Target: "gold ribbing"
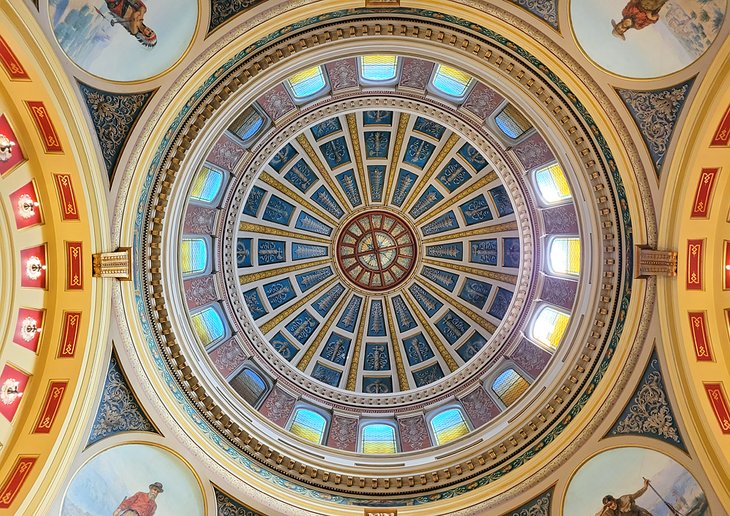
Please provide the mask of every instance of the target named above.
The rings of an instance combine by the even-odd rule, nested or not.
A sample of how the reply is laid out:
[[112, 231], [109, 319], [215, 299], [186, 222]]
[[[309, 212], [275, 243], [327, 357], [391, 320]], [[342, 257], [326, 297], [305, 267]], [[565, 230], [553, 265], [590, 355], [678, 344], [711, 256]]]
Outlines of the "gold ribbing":
[[267, 226], [259, 224], [241, 221], [239, 225], [239, 230], [245, 232], [252, 232], [267, 235], [286, 237], [298, 240], [304, 240], [326, 244], [330, 244], [330, 240], [322, 237], [311, 236], [307, 234], [281, 229], [271, 226]]
[[337, 278], [333, 277], [325, 283], [297, 301], [296, 303], [285, 310], [279, 313], [272, 319], [261, 325], [260, 329], [263, 334], [267, 334], [290, 315], [308, 303], [309, 301], [335, 282]]
[[416, 302], [411, 298], [412, 294], [404, 289], [404, 297], [419, 321], [419, 322], [426, 332], [451, 371], [452, 372], [458, 369], [458, 365], [441, 340], [430, 325], [428, 321], [421, 312], [421, 307], [416, 305]]
[[365, 296], [362, 303], [361, 308], [363, 311], [359, 320], [359, 324], [353, 348], [352, 359], [349, 370], [346, 388], [351, 391], [355, 391], [356, 387], [356, 382], [359, 365], [359, 358], [361, 350], [365, 325], [365, 311], [369, 305], [369, 297]]
[[432, 176], [436, 173], [438, 168], [455, 145], [460, 139], [459, 135], [452, 133], [425, 174], [421, 177], [415, 187], [409, 192], [407, 201], [404, 205], [403, 211], [407, 212], [415, 201], [416, 201], [420, 193], [428, 184]]
[[332, 225], [336, 227], [338, 223], [329, 213], [310, 203], [309, 200], [303, 197], [293, 190], [289, 188], [265, 171], [264, 170], [259, 177], [261, 181], [284, 194], [295, 201], [302, 206], [315, 213], [319, 216], [324, 219]]
[[441, 261], [432, 259], [424, 258], [422, 263], [438, 267], [442, 267], [474, 275], [514, 285], [517, 283], [517, 276], [509, 274], [496, 272], [489, 270], [481, 269], [463, 265], [459, 263], [447, 261]]
[[446, 292], [441, 290], [426, 282], [419, 282], [418, 283], [430, 290], [433, 295], [440, 299], [448, 299], [448, 302], [473, 321], [479, 324], [483, 328], [493, 334], [496, 330], [496, 326], [492, 323], [454, 298]]
[[404, 365], [398, 340], [396, 336], [394, 321], [394, 314], [391, 312], [389, 298], [384, 296], [385, 309], [387, 316], [390, 341], [392, 345], [394, 358], [398, 375], [399, 386], [401, 391], [406, 391], [410, 388]]
[[497, 179], [497, 174], [493, 171], [491, 171], [455, 196], [449, 197], [442, 203], [436, 205], [436, 206], [426, 213], [417, 218], [417, 220], [428, 220], [436, 214], [446, 210], [450, 207], [469, 195], [479, 190], [483, 187]]
[[444, 234], [428, 238], [423, 240], [424, 244], [434, 243], [449, 240], [458, 240], [464, 238], [476, 236], [480, 236], [508, 231], [516, 230], [518, 228], [516, 220], [504, 223], [498, 224], [470, 230], [463, 231], [446, 235]]
[[328, 168], [327, 169], [317, 155], [306, 136], [303, 133], [296, 137], [296, 139], [299, 144], [312, 162], [322, 178], [328, 185], [333, 193], [341, 203], [341, 205], [346, 211], [350, 203], [346, 201], [337, 184], [335, 182], [332, 177]]
[[386, 205], [390, 202], [394, 182], [398, 172], [398, 166], [405, 133], [409, 120], [409, 115], [405, 113], [400, 113], [398, 127], [396, 135], [396, 139], [390, 164], [388, 171], [388, 179], [387, 186], [383, 200]]
[[332, 317], [327, 318], [324, 322], [319, 332], [297, 365], [298, 370], [304, 371], [309, 364], [324, 337], [333, 323], [336, 315], [340, 312], [348, 297], [345, 290], [342, 295], [342, 298], [337, 305], [332, 313]]
[[362, 195], [365, 206], [370, 205], [370, 191], [366, 183], [365, 174], [363, 165], [359, 135], [356, 118], [354, 113], [346, 114], [346, 119], [349, 131], [350, 137], [353, 147], [353, 151], [355, 155], [355, 160], [363, 195]]
[[239, 275], [239, 283], [242, 285], [280, 275], [283, 275], [295, 271], [312, 267], [315, 267], [329, 263], [331, 260], [328, 258], [324, 258], [319, 260], [274, 268], [272, 269], [245, 274]]

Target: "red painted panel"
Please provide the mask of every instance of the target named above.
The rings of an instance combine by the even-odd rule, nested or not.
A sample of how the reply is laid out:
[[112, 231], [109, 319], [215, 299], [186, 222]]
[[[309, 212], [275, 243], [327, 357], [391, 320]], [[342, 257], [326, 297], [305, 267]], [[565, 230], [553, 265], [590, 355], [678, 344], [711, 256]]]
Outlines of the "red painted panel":
[[11, 208], [12, 208], [16, 224], [16, 228], [20, 229], [37, 224], [42, 222], [41, 212], [38, 203], [38, 196], [32, 181], [25, 185], [9, 195]]
[[28, 381], [28, 375], [22, 372], [7, 363], [0, 375], [0, 414], [5, 417], [8, 421], [12, 421], [21, 402], [24, 391]]
[[4, 161], [0, 160], [0, 176], [8, 172], [21, 162], [26, 161], [20, 145], [15, 134], [10, 125], [10, 124], [5, 115], [0, 115], [0, 135], [4, 136], [14, 144], [10, 148], [9, 152], [11, 153], [8, 160]]
[[29, 80], [29, 77], [23, 66], [5, 40], [0, 35], [0, 61], [11, 80]]
[[703, 168], [701, 172], [700, 179], [696, 191], [691, 216], [693, 218], [706, 218], [709, 214], [709, 210], [712, 192], [720, 168]]
[[58, 134], [46, 108], [42, 101], [25, 101], [26, 104], [35, 123], [42, 140], [44, 147], [46, 153], [62, 153], [63, 151]]
[[66, 258], [67, 262], [66, 273], [66, 288], [69, 290], [79, 290], [83, 289], [83, 251], [82, 242], [66, 242]]
[[24, 483], [36, 461], [38, 457], [30, 456], [18, 456], [12, 469], [2, 485], [0, 489], [0, 509], [6, 509], [10, 507]]
[[687, 269], [686, 288], [689, 290], [703, 290], [703, 252], [704, 240], [688, 240], [687, 249]]
[[711, 146], [727, 146], [730, 141], [730, 104], [727, 108], [723, 118], [720, 123], [712, 140]]
[[57, 358], [73, 358], [75, 355], [80, 323], [81, 312], [64, 312], [63, 322], [63, 326]]
[[730, 409], [721, 383], [705, 383], [704, 386], [714, 413], [720, 426], [722, 433], [726, 434], [730, 434]]
[[695, 350], [696, 359], [699, 361], [712, 361], [713, 359], [711, 346], [707, 329], [705, 313], [703, 312], [689, 312], [690, 327]]
[[21, 265], [21, 286], [32, 288], [46, 288], [46, 252], [45, 245], [41, 245], [26, 249], [20, 251]]
[[35, 427], [32, 433], [49, 433], [51, 430], [68, 385], [68, 380], [61, 380], [57, 381], [51, 381], [48, 386], [43, 407]]
[[70, 175], [66, 174], [54, 174], [54, 178], [59, 195], [59, 199], [61, 207], [62, 218], [65, 220], [78, 220], [79, 218], [74, 190]]
[[[13, 342], [34, 352], [37, 351], [41, 333], [41, 329], [43, 324], [44, 312], [43, 310], [20, 308], [18, 312], [17, 320], [13, 338]], [[37, 327], [37, 331], [33, 332], [30, 327]]]

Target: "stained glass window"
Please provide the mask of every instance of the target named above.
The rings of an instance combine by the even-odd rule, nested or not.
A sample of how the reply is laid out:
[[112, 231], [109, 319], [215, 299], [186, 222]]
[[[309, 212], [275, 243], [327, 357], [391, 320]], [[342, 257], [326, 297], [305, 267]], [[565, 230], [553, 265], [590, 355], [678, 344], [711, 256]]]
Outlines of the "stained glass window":
[[559, 273], [577, 275], [580, 271], [580, 260], [581, 256], [580, 239], [573, 237], [561, 237], [550, 240], [549, 255], [549, 264], [552, 271]]
[[196, 335], [203, 346], [206, 346], [219, 340], [225, 335], [225, 330], [223, 321], [218, 311], [214, 308], [209, 306], [200, 312], [194, 314], [191, 318], [193, 329]]
[[461, 410], [457, 408], [454, 408], [443, 411], [432, 418], [430, 423], [438, 445], [441, 445], [452, 441], [468, 433], [469, 429]]
[[246, 141], [252, 138], [264, 124], [264, 117], [252, 106], [244, 111], [240, 116], [236, 118], [230, 127], [231, 131], [238, 136], [241, 140]]
[[234, 390], [250, 404], [255, 405], [266, 391], [266, 384], [262, 378], [255, 372], [248, 368], [244, 368], [237, 376], [230, 381], [230, 384]]
[[295, 412], [289, 430], [296, 435], [306, 440], [319, 444], [322, 442], [326, 425], [326, 419], [321, 415], [311, 410], [302, 408], [298, 408]]
[[464, 95], [471, 80], [471, 76], [455, 68], [443, 65], [438, 65], [432, 81], [433, 86], [438, 90], [447, 95], [458, 98]]
[[368, 424], [362, 428], [362, 452], [368, 454], [392, 454], [397, 452], [395, 429], [391, 426], [386, 424]]
[[193, 182], [190, 195], [192, 199], [203, 202], [210, 203], [217, 197], [223, 183], [223, 173], [217, 170], [203, 166], [194, 179]]
[[513, 369], [508, 369], [499, 375], [492, 385], [493, 390], [506, 406], [510, 406], [529, 386], [528, 382], [518, 373]]
[[206, 269], [208, 260], [208, 248], [207, 241], [202, 238], [183, 238], [181, 245], [181, 253], [180, 257], [182, 274], [194, 274], [202, 272]]
[[366, 55], [361, 57], [361, 75], [364, 80], [371, 81], [387, 81], [395, 78], [397, 71], [397, 56], [381, 55]]
[[289, 85], [295, 98], [302, 99], [309, 97], [321, 91], [325, 88], [326, 84], [323, 70], [321, 66], [315, 66], [299, 72], [293, 75], [288, 79]]
[[532, 126], [525, 116], [520, 113], [513, 105], [509, 104], [503, 108], [495, 118], [495, 123], [504, 134], [511, 139], [515, 139], [519, 137], [529, 130]]
[[559, 202], [572, 197], [567, 180], [561, 168], [557, 163], [553, 164], [539, 170], [535, 174], [535, 178], [540, 194], [545, 201], [549, 203]]
[[534, 339], [548, 347], [555, 349], [557, 348], [565, 332], [569, 319], [567, 314], [546, 306], [538, 314], [533, 325], [532, 331], [532, 335]]

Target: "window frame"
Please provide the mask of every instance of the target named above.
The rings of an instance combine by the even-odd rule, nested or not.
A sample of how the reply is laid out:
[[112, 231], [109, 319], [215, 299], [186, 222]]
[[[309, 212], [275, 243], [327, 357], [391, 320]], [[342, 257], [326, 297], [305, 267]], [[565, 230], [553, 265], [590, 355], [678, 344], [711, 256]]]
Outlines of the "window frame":
[[395, 422], [381, 419], [368, 419], [366, 420], [360, 420], [357, 437], [357, 444], [356, 448], [359, 453], [369, 456], [388, 456], [392, 454], [388, 453], [385, 454], [369, 453], [364, 452], [364, 431], [366, 427], [376, 425], [381, 425], [389, 427], [393, 430], [394, 434], [395, 451], [394, 454], [401, 453], [401, 448], [400, 437], [397, 425]]
[[[458, 105], [462, 103], [470, 93], [477, 83], [477, 79], [472, 75], [456, 67], [436, 62], [426, 86], [427, 92], [441, 99]], [[460, 96], [451, 95], [441, 90], [434, 83], [434, 81], [442, 65], [443, 66], [454, 68], [471, 77], [465, 88], [464, 93]]]
[[[245, 147], [249, 148], [253, 146], [253, 145], [271, 125], [271, 120], [262, 108], [258, 104], [257, 102], [253, 102], [241, 111], [238, 116], [234, 118], [228, 126], [226, 130], [229, 133], [237, 140], [242, 143]], [[244, 139], [232, 130], [230, 130], [235, 121], [249, 108], [253, 109], [262, 119], [262, 124], [253, 135], [246, 139]]]
[[[503, 411], [505, 411], [518, 404], [520, 400], [533, 384], [535, 379], [529, 375], [520, 367], [512, 361], [503, 361], [494, 373], [490, 374], [488, 378], [486, 378], [483, 384], [483, 388], [487, 393]], [[514, 401], [511, 405], [506, 405], [493, 387], [494, 384], [498, 378], [508, 370], [512, 370], [528, 383], [527, 387]]]
[[[575, 204], [575, 198], [573, 195], [573, 190], [571, 186], [570, 181], [563, 165], [556, 160], [554, 160], [534, 168], [529, 172], [530, 180], [535, 192], [538, 203], [541, 207], [550, 208], [570, 203]], [[567, 198], [556, 201], [548, 201], [544, 198], [539, 186], [537, 179], [537, 173], [541, 171], [549, 168], [554, 165], [558, 165], [566, 179], [570, 188], [571, 193], [569, 197]]]
[[[433, 446], [445, 446], [450, 444], [471, 433], [474, 429], [474, 427], [470, 420], [466, 411], [462, 405], [457, 403], [452, 403], [439, 408], [427, 414], [426, 421], [430, 438]], [[453, 409], [459, 410], [468, 430], [465, 434], [443, 444], [439, 443], [432, 421], [439, 415]]]
[[[403, 60], [402, 56], [397, 54], [383, 53], [370, 53], [357, 56], [356, 60], [358, 80], [361, 86], [365, 88], [372, 87], [395, 86], [400, 82]], [[367, 79], [362, 75], [363, 60], [362, 58], [366, 56], [374, 56], [376, 55], [395, 56], [396, 60], [395, 75], [392, 79], [379, 80]]]
[[266, 375], [250, 360], [246, 360], [243, 364], [234, 370], [226, 379], [226, 381], [234, 392], [238, 395], [242, 397], [233, 387], [230, 382], [241, 374], [242, 374], [245, 369], [249, 369], [261, 378], [265, 385], [265, 388], [262, 394], [256, 402], [257, 403], [251, 405], [253, 408], [258, 409], [264, 401], [273, 388], [273, 381]]
[[504, 143], [507, 147], [511, 148], [528, 138], [536, 131], [535, 127], [526, 115], [519, 108], [518, 111], [524, 115], [528, 120], [532, 124], [530, 128], [521, 135], [516, 138], [512, 138], [505, 134], [496, 122], [496, 117], [509, 105], [513, 105], [517, 109], [513, 103], [506, 99], [505, 98], [489, 116], [486, 121], [487, 126], [496, 137]]
[[[215, 301], [197, 308], [193, 311], [191, 311], [189, 319], [192, 333], [195, 340], [198, 343], [208, 352], [214, 349], [219, 345], [231, 337], [232, 333], [231, 326], [223, 308], [219, 301]], [[209, 308], [213, 309], [219, 315], [223, 328], [223, 335], [220, 337], [206, 344], [202, 344], [193, 325], [193, 317], [198, 314], [202, 313]]]
[[[209, 235], [199, 234], [190, 234], [184, 233], [180, 240], [180, 250], [178, 257], [181, 274], [183, 280], [187, 280], [209, 275], [214, 272], [213, 266], [215, 261], [214, 250], [213, 243], [214, 245], [213, 237]], [[204, 240], [207, 248], [207, 259], [205, 267], [202, 271], [194, 272], [182, 272], [182, 242], [187, 240]]]
[[[220, 205], [221, 200], [224, 194], [230, 175], [230, 173], [221, 167], [212, 164], [206, 161], [204, 161], [198, 168], [189, 186], [187, 197], [189, 203], [205, 207], [216, 208]], [[203, 167], [213, 170], [222, 174], [221, 187], [211, 201], [206, 201], [194, 198], [191, 193], [192, 187], [198, 174], [202, 172]]]
[[573, 314], [550, 303], [540, 302], [534, 311], [527, 326], [527, 336], [531, 342], [548, 352], [552, 354], [557, 352], [567, 333], [567, 327], [558, 345], [554, 348], [550, 345], [544, 343], [535, 336], [534, 328], [538, 318], [545, 309], [550, 309], [555, 311], [568, 317], [568, 326]]
[[[558, 235], [549, 235], [545, 240], [545, 246], [544, 269], [545, 273], [553, 277], [564, 278], [564, 279], [577, 280], [580, 278], [583, 267], [583, 257], [584, 255], [583, 242], [579, 235], [560, 234]], [[580, 260], [578, 273], [566, 272], [555, 270], [552, 265], [551, 260], [551, 254], [552, 246], [556, 240], [560, 240], [561, 239], [574, 239], [578, 241], [580, 248]]]
[[[285, 426], [285, 430], [297, 438], [307, 442], [307, 443], [325, 446], [327, 441], [331, 423], [331, 414], [325, 410], [302, 401], [296, 403]], [[296, 414], [298, 410], [308, 410], [323, 417], [325, 421], [325, 424], [322, 433], [321, 439], [319, 443], [315, 443], [292, 432], [291, 427], [295, 420]]]
[[[301, 106], [331, 93], [331, 86], [326, 68], [323, 64], [306, 67], [295, 72], [285, 79], [283, 80], [282, 84], [289, 95], [293, 103], [297, 106]], [[319, 90], [305, 97], [298, 97], [295, 93], [294, 88], [291, 84], [291, 77], [306, 70], [317, 66], [321, 71], [324, 82], [324, 86]]]

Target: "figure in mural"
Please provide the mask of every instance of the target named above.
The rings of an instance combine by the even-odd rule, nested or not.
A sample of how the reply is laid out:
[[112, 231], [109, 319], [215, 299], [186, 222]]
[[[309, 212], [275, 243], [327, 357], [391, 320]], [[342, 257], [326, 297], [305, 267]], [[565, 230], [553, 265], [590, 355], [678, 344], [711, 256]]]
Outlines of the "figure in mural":
[[[105, 0], [108, 8], [113, 17], [110, 22], [112, 26], [118, 23], [122, 26], [144, 46], [152, 47], [156, 45], [157, 41], [157, 37], [154, 31], [145, 25], [144, 20], [144, 16], [147, 11], [146, 5], [140, 0]], [[96, 9], [99, 14], [106, 19], [106, 17], [97, 9]]]
[[131, 496], [124, 499], [113, 513], [113, 516], [153, 516], [157, 508], [157, 504], [155, 500], [159, 493], [163, 493], [163, 485], [159, 482], [155, 482], [149, 485], [149, 492], [138, 492]]
[[617, 498], [611, 495], [604, 496], [602, 500], [603, 508], [596, 516], [653, 516], [652, 513], [643, 508], [637, 506], [635, 500], [644, 494], [650, 486], [650, 481], [644, 478], [644, 486], [633, 494], [623, 495]]
[[628, 29], [632, 28], [640, 30], [659, 21], [659, 12], [664, 5], [669, 0], [629, 0], [622, 12], [622, 19], [618, 23], [611, 19], [613, 29], [612, 34], [625, 41], [625, 33]]
[[2, 134], [0, 134], [0, 161], [4, 162], [9, 161], [12, 156], [12, 147], [15, 146], [15, 142], [11, 141], [9, 138]]

